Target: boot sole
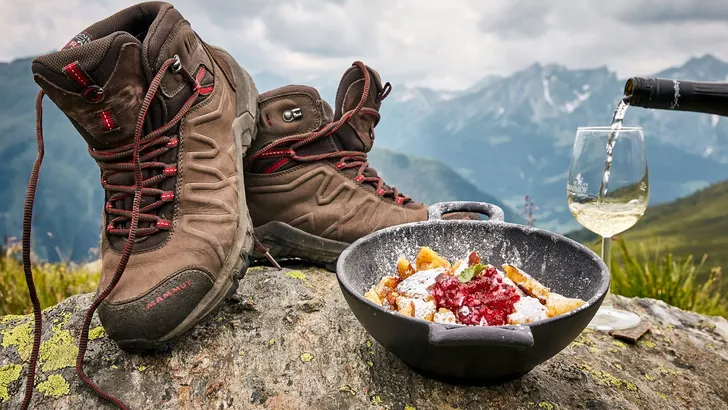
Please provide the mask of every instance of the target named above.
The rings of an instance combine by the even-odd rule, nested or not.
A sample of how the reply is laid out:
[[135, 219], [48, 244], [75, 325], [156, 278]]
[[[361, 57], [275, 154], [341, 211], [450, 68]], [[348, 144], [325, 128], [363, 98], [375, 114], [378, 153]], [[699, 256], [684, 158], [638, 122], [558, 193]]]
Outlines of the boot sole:
[[[290, 259], [304, 260], [315, 265], [324, 267], [331, 272], [335, 272], [337, 259], [349, 243], [323, 238], [309, 233], [279, 221], [273, 221], [255, 228], [255, 235], [263, 245], [269, 248], [269, 252], [274, 258], [283, 260]], [[266, 261], [266, 257], [254, 251], [253, 258], [256, 263]]]
[[[229, 254], [219, 273], [213, 287], [186, 319], [168, 334], [157, 340], [141, 339], [131, 339], [116, 341], [120, 348], [129, 352], [140, 352], [164, 350], [171, 347], [190, 332], [196, 325], [204, 320], [221, 305], [223, 301], [231, 297], [237, 289], [239, 280], [244, 277], [249, 265], [249, 257], [253, 243], [252, 231], [248, 229], [253, 226], [247, 207], [243, 175], [243, 157], [247, 148], [255, 137], [257, 132], [258, 108], [258, 91], [251, 76], [239, 65], [229, 53], [217, 47], [211, 46], [220, 51], [226, 56], [232, 70], [236, 85], [236, 117], [232, 124], [238, 172], [238, 207], [240, 215], [236, 236]], [[249, 221], [246, 225], [244, 217]], [[225, 81], [221, 73], [220, 78]]]

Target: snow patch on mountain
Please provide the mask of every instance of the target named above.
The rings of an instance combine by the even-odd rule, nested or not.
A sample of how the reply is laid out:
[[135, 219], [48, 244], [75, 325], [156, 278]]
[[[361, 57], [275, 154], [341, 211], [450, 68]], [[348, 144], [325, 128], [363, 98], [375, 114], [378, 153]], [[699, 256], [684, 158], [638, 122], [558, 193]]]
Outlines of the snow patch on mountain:
[[571, 101], [566, 103], [562, 108], [563, 112], [571, 113], [577, 108], [585, 101], [591, 96], [591, 93], [587, 91], [588, 92], [580, 93], [574, 90], [575, 99]]
[[542, 77], [543, 91], [543, 95], [545, 100], [549, 105], [554, 106], [555, 106], [554, 100], [553, 100], [551, 95], [549, 86], [550, 84], [549, 80], [545, 76], [543, 79]]

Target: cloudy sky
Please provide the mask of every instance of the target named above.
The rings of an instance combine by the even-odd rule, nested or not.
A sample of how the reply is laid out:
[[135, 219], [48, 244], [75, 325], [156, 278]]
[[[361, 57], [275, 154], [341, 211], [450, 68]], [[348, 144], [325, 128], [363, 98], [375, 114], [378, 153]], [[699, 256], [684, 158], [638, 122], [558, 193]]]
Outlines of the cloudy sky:
[[[679, 65], [691, 57], [709, 53], [728, 60], [728, 0], [551, 0], [178, 0], [172, 2], [206, 41], [226, 48], [251, 72], [267, 71], [302, 82], [313, 77], [338, 76], [355, 60], [359, 59], [377, 69], [385, 79], [395, 84], [420, 85], [443, 89], [464, 88], [488, 74], [506, 74], [534, 63], [560, 63], [572, 68], [608, 66], [621, 76], [649, 74], [672, 65]], [[47, 52], [60, 47], [90, 24], [136, 2], [128, 0], [1, 0], [0, 30], [5, 41], [0, 43], [0, 61]]]

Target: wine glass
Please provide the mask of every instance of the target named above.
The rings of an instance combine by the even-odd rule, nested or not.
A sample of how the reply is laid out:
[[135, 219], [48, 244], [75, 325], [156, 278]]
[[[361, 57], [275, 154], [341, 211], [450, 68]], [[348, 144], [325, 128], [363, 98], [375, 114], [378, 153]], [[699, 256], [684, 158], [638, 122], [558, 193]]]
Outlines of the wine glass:
[[[649, 188], [647, 158], [643, 135], [641, 127], [623, 127], [616, 129], [609, 127], [578, 127], [572, 153], [567, 185], [567, 196], [569, 208], [572, 214], [581, 225], [602, 237], [601, 257], [609, 269], [611, 265], [611, 238], [633, 226], [643, 215], [648, 205], [649, 197]], [[636, 314], [609, 306], [602, 305], [588, 327], [598, 330], [605, 331], [632, 328], [640, 323], [640, 318]]]

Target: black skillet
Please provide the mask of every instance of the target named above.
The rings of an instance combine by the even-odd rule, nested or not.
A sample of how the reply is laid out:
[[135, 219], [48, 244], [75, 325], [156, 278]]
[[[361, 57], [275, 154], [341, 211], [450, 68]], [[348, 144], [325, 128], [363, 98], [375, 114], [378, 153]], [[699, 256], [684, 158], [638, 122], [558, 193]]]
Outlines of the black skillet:
[[[484, 385], [520, 377], [561, 351], [580, 334], [590, 321], [603, 301], [609, 286], [609, 273], [603, 261], [588, 248], [565, 237], [542, 229], [504, 222], [502, 210], [495, 205], [475, 202], [446, 202], [430, 206], [428, 221], [406, 224], [380, 230], [360, 239], [348, 246], [338, 259], [337, 278], [348, 305], [367, 332], [385, 348], [415, 370], [428, 377], [456, 384]], [[364, 298], [363, 294], [385, 275], [396, 275], [396, 261], [400, 255], [413, 261], [420, 246], [428, 246], [449, 260], [461, 259], [468, 251], [475, 250], [484, 262], [499, 267], [504, 263], [511, 263], [531, 275], [553, 291], [568, 297], [578, 297], [587, 302], [579, 308], [564, 315], [521, 326], [471, 326], [438, 324], [388, 311]], [[490, 220], [442, 220], [442, 214], [457, 211], [479, 212], [488, 216]]]

